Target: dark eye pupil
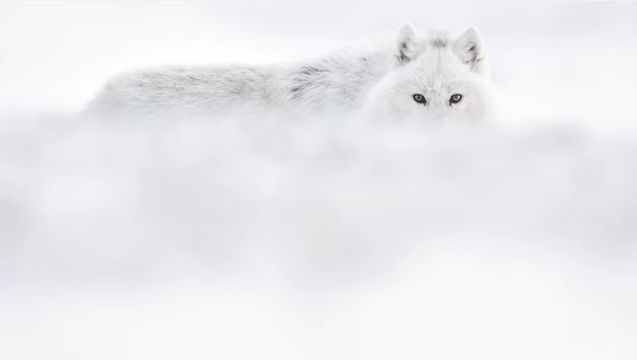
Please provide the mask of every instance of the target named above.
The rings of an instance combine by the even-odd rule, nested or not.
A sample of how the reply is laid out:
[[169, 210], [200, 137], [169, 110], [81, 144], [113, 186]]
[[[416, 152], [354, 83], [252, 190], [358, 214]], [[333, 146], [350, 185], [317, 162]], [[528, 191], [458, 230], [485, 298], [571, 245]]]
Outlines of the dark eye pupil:
[[421, 94], [414, 94], [413, 97], [414, 101], [421, 104], [426, 104], [426, 98]]

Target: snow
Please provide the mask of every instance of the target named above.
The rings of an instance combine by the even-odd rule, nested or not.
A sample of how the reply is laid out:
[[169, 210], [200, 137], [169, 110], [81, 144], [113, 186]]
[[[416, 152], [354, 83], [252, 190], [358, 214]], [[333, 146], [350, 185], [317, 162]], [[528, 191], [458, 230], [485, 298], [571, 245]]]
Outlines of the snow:
[[[388, 359], [634, 359], [637, 325], [637, 165], [637, 112], [632, 103], [637, 47], [637, 5], [628, 3], [465, 4], [457, 7], [402, 1], [388, 9], [385, 1], [295, 2], [277, 0], [265, 2], [1, 2], [0, 8], [0, 359], [178, 359]], [[282, 118], [268, 114], [258, 118], [190, 119], [103, 123], [76, 115], [108, 76], [125, 69], [169, 63], [284, 61], [314, 56], [399, 27], [407, 19], [419, 28], [447, 28], [458, 32], [471, 23], [481, 28], [492, 55], [494, 77], [502, 95], [502, 117], [493, 123], [469, 127], [432, 127], [416, 123], [363, 123], [347, 118]]]

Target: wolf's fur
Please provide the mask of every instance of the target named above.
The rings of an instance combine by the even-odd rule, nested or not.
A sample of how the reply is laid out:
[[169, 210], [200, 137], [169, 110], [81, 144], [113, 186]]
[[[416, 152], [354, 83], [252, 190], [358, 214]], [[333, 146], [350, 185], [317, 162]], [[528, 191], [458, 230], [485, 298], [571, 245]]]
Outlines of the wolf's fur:
[[[258, 66], [212, 66], [167, 68], [124, 73], [109, 81], [88, 109], [103, 115], [118, 114], [124, 115], [189, 113], [204, 114], [216, 114], [242, 110], [257, 112], [274, 109], [297, 111], [348, 111], [363, 109], [379, 114], [409, 116], [418, 115], [438, 117], [450, 114], [462, 114], [480, 118], [488, 114], [491, 102], [490, 87], [483, 43], [476, 29], [472, 28], [456, 39], [436, 33], [417, 34], [410, 25], [405, 25], [400, 32], [397, 41], [390, 47], [364, 52], [344, 52], [310, 62], [286, 65]], [[453, 93], [463, 93], [463, 102], [450, 106], [447, 100]], [[415, 93], [422, 93], [428, 100], [427, 107], [415, 102], [411, 96]]]

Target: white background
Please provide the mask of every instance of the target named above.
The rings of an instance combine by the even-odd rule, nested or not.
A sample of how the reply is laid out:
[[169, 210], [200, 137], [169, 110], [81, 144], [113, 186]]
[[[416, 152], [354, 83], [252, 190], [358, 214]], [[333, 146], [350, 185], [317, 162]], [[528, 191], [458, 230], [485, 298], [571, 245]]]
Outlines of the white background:
[[[473, 3], [433, 4], [422, 1], [278, 1], [166, 2], [53, 1], [0, 3], [0, 359], [513, 359], [634, 359], [637, 354], [637, 246], [637, 111], [634, 106], [637, 54], [637, 5], [630, 3]], [[500, 91], [503, 117], [488, 126], [468, 129], [431, 129], [415, 124], [355, 125], [343, 119], [229, 119], [207, 123], [185, 119], [172, 123], [95, 123], [75, 116], [111, 74], [132, 68], [170, 64], [281, 62], [316, 57], [341, 47], [391, 35], [407, 20], [420, 29], [445, 29], [457, 34], [470, 24], [481, 28], [491, 55], [494, 79]]]

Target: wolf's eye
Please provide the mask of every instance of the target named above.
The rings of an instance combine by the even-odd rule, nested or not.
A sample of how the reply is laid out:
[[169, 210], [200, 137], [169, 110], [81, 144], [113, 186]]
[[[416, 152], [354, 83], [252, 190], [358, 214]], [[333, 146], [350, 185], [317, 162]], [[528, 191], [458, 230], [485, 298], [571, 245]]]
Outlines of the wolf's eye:
[[413, 94], [412, 96], [415, 102], [425, 105], [427, 104], [427, 101], [423, 94]]
[[462, 99], [464, 97], [460, 94], [454, 94], [450, 97], [449, 102], [450, 106], [451, 105], [459, 103]]

